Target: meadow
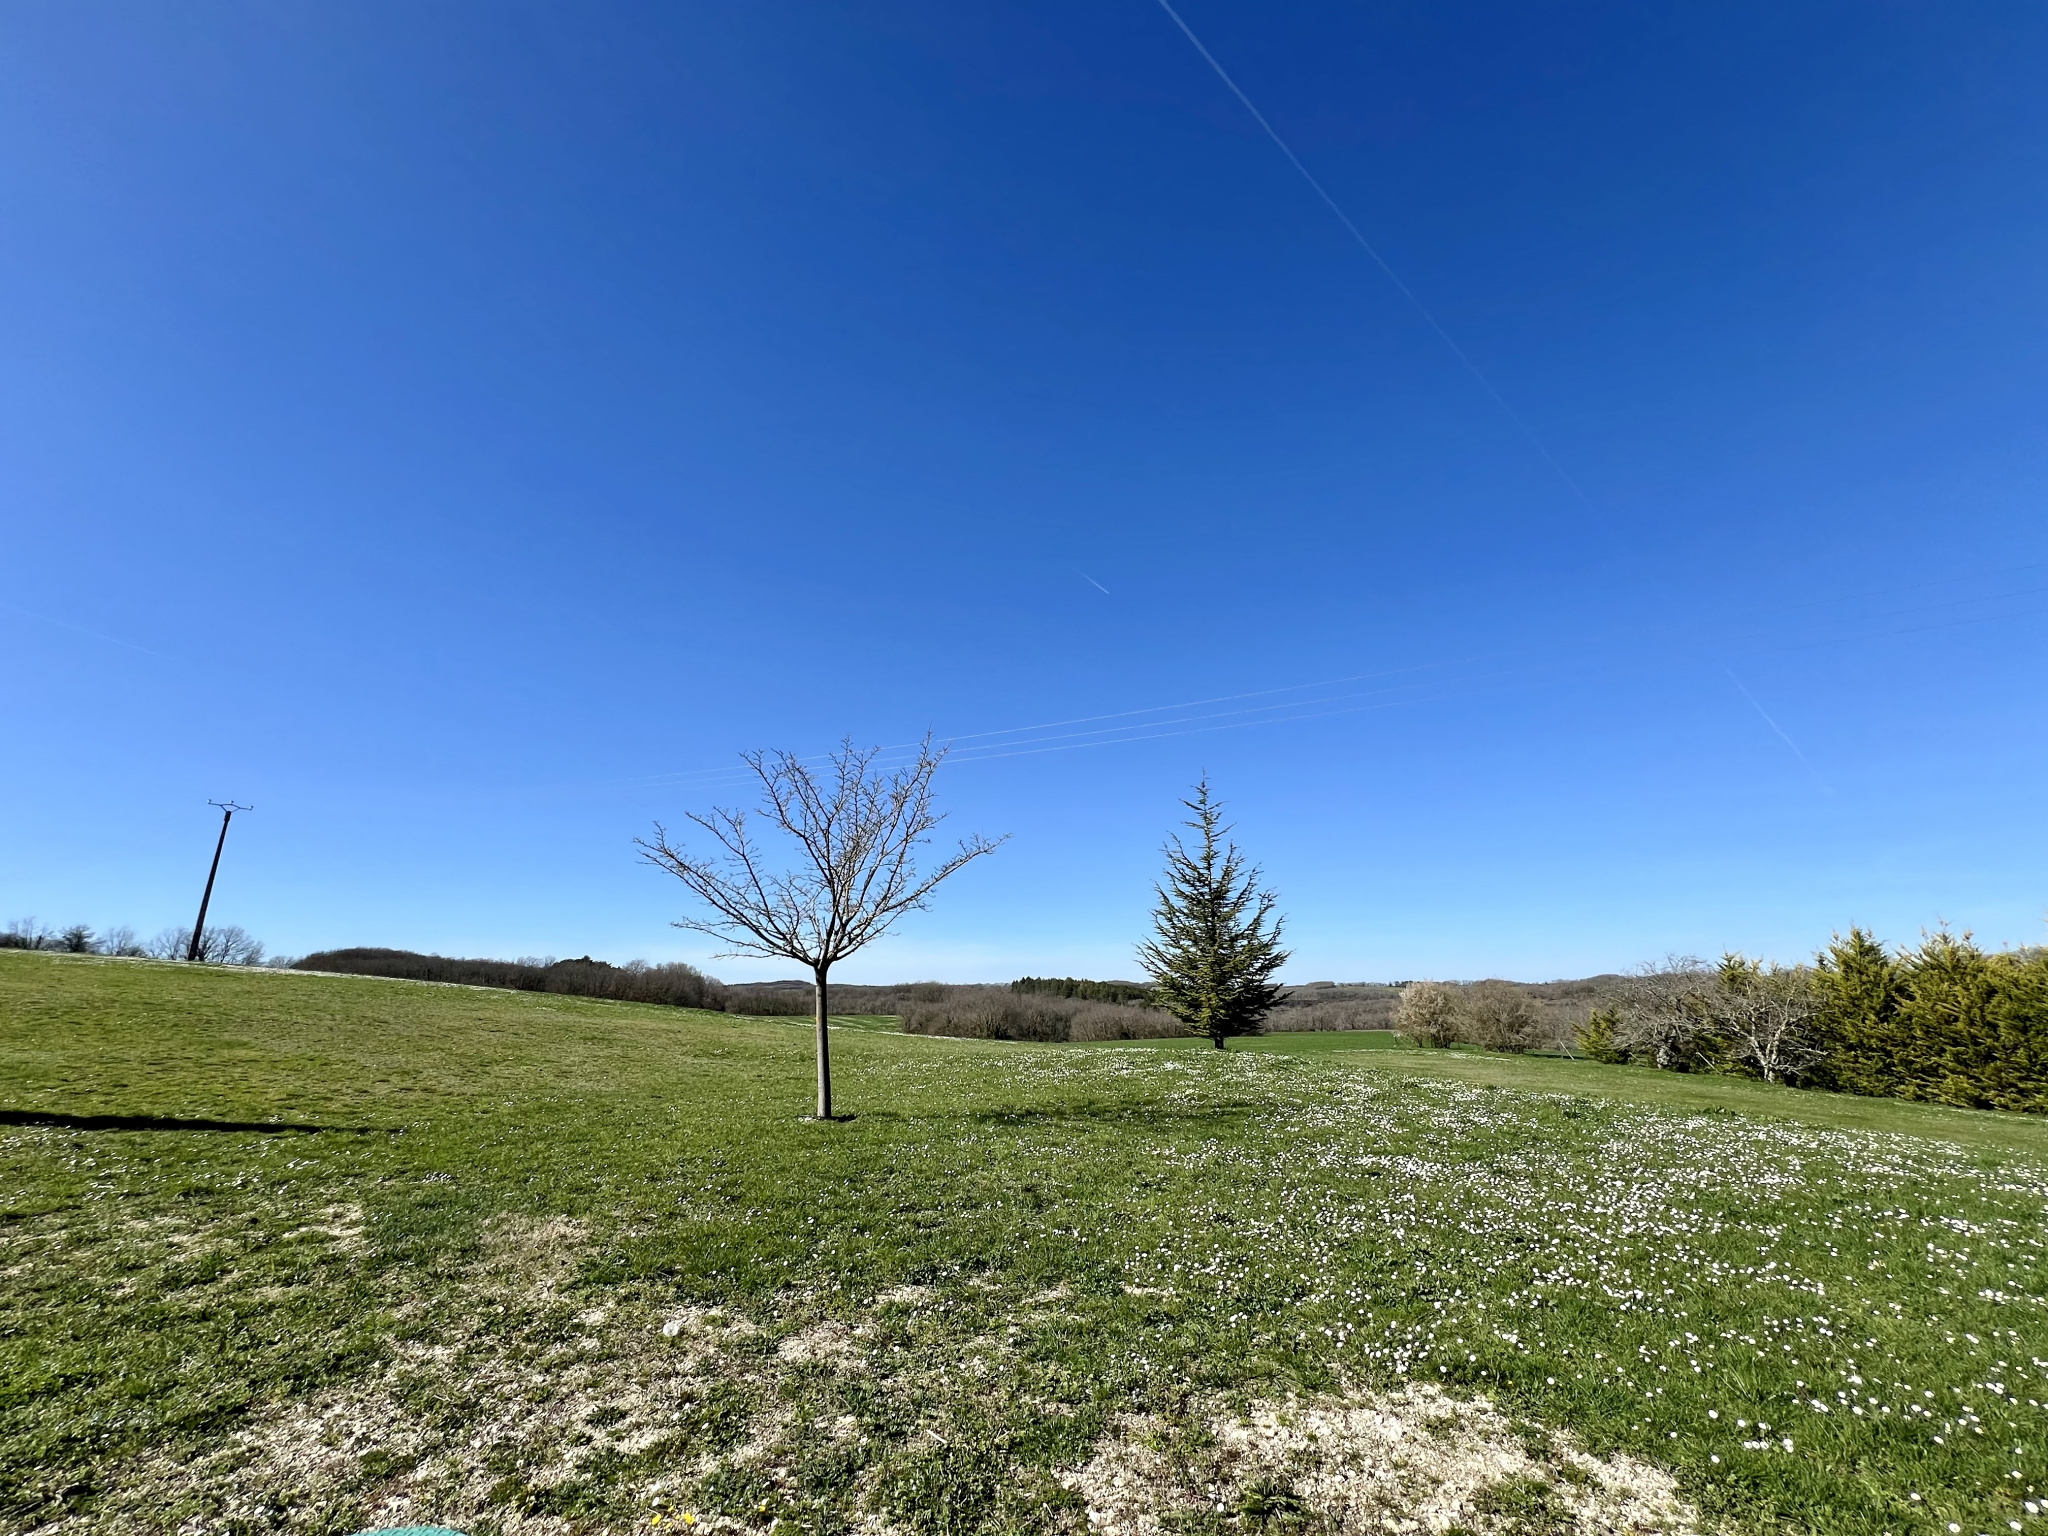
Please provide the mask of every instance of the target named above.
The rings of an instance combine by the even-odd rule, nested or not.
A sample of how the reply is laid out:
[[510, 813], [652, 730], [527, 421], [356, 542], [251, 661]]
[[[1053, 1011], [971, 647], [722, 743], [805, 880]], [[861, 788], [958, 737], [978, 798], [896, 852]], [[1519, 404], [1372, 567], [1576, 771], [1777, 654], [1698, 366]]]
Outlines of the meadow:
[[1402, 1049], [1387, 1036], [1275, 1035], [1226, 1052], [1174, 1041], [1036, 1045], [904, 1036], [885, 1017], [847, 1018], [833, 1036], [842, 1124], [806, 1123], [810, 1041], [801, 1023], [545, 994], [5, 951], [0, 988], [0, 1527], [54, 1532], [325, 1533], [432, 1520], [475, 1532], [878, 1532], [1797, 1531], [1989, 1536], [2038, 1528], [2048, 1479], [2048, 1127], [2037, 1120], [1582, 1063]]

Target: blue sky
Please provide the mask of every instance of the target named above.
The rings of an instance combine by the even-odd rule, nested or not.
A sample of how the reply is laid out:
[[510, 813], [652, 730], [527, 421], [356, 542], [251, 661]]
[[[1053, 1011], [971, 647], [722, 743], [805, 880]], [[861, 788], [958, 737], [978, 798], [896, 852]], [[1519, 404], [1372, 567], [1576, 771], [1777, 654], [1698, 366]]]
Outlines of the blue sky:
[[[743, 749], [958, 738], [941, 790], [955, 829], [1012, 836], [846, 978], [1128, 975], [1177, 797], [1206, 770], [1290, 915], [1294, 979], [1581, 975], [1680, 950], [1798, 956], [1853, 922], [1900, 942], [1943, 920], [1998, 945], [2048, 937], [2048, 823], [2043, 817], [2048, 357], [2048, 12], [2017, 4], [1180, 5], [1185, 19], [1474, 368], [1372, 262], [1156, 3], [122, 5], [18, 0], [0, 15], [0, 850], [0, 915], [154, 928], [190, 920], [223, 795], [243, 800], [214, 911], [286, 952], [365, 942], [453, 952], [706, 959], [671, 880], [634, 862], [631, 838], [737, 792], [717, 771]], [[710, 961], [734, 979], [790, 969]]]

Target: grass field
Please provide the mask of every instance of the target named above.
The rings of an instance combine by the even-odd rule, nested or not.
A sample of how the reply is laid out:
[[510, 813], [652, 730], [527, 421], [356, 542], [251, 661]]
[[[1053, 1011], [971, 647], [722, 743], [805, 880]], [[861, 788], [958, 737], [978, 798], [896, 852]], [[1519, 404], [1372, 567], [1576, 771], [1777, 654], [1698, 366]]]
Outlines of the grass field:
[[868, 1018], [834, 1035], [843, 1124], [809, 1124], [806, 1026], [551, 996], [0, 951], [0, 1524], [11, 1530], [335, 1532], [437, 1519], [475, 1532], [732, 1530], [796, 1532], [1805, 1530], [1986, 1535], [2038, 1528], [2048, 1442], [2048, 1125], [1576, 1063], [1413, 1051], [1336, 1035], [1275, 1036], [1223, 1054], [1197, 1043], [1031, 1046], [904, 1037]]

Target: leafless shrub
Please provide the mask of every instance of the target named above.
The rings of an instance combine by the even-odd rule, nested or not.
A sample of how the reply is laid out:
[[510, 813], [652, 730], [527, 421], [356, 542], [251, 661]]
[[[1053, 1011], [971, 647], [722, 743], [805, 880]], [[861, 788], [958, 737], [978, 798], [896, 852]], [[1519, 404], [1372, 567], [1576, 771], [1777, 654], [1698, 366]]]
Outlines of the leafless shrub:
[[[259, 965], [265, 952], [264, 944], [236, 925], [215, 925], [204, 930], [196, 959], [201, 963], [232, 965]], [[188, 926], [163, 929], [145, 948], [149, 955], [159, 959], [182, 960], [190, 953], [191, 930]]]
[[1155, 1008], [1085, 1001], [1074, 1013], [1070, 1021], [1070, 1039], [1082, 1042], [1176, 1037], [1184, 1032], [1170, 1016]]
[[1065, 999], [1015, 996], [992, 988], [960, 989], [960, 994], [941, 1003], [911, 1004], [901, 1015], [901, 1029], [906, 1033], [974, 1038], [1061, 1042], [1070, 1038], [1070, 1019], [1067, 1010], [1059, 1006]]
[[1715, 1028], [1714, 1012], [1715, 972], [1695, 957], [1673, 955], [1660, 964], [1646, 964], [1625, 979], [1619, 1000], [1620, 1027], [1616, 1032], [1616, 1045], [1632, 1060], [1649, 1063], [1666, 1070], [1689, 1070], [1700, 1063], [1711, 1046]]
[[936, 1001], [903, 1003], [899, 1008], [904, 1033], [970, 1038], [1039, 1041], [1089, 1041], [1174, 1037], [1184, 1032], [1164, 1011], [1138, 1005], [1038, 994], [1018, 994], [1001, 987], [943, 987], [944, 997]]
[[1524, 1053], [1541, 1042], [1541, 1028], [1536, 1010], [1520, 987], [1501, 980], [1486, 980], [1467, 988], [1463, 1000], [1460, 1034], [1464, 1042], [1499, 1052]]
[[1458, 1029], [1460, 1006], [1454, 989], [1440, 982], [1421, 980], [1410, 982], [1403, 988], [1394, 1015], [1394, 1029], [1417, 1045], [1438, 1048], [1454, 1043], [1459, 1037]]
[[[759, 1017], [813, 1017], [815, 1007], [812, 983], [804, 982], [792, 986], [781, 983], [732, 984], [726, 988], [725, 1010], [735, 1014]], [[834, 989], [838, 1012], [865, 1012], [870, 1011], [848, 995], [852, 989], [843, 986]]]
[[1751, 1070], [1768, 1082], [1795, 1081], [1811, 1072], [1827, 1054], [1816, 1027], [1819, 999], [1808, 969], [1766, 966], [1731, 955], [1723, 962], [1712, 1001], [1713, 1020], [1722, 1053], [1730, 1064]]
[[1399, 987], [1373, 983], [1338, 983], [1323, 981], [1288, 986], [1265, 1021], [1266, 1032], [1385, 1030], [1393, 1028], [1393, 1013], [1399, 997]]
[[1265, 1021], [1266, 1033], [1374, 1030], [1387, 1028], [1386, 1010], [1364, 1002], [1332, 1001], [1276, 1009]]
[[0, 948], [35, 950], [58, 947], [56, 933], [43, 925], [34, 916], [13, 920], [4, 930], [0, 930]]
[[[122, 925], [98, 934], [87, 924], [73, 924], [60, 931], [46, 927], [34, 918], [16, 919], [0, 932], [0, 949], [11, 948], [54, 951], [78, 954], [99, 954], [136, 957], [150, 953], [152, 949], [138, 942], [134, 928]], [[182, 950], [174, 958], [182, 958]]]

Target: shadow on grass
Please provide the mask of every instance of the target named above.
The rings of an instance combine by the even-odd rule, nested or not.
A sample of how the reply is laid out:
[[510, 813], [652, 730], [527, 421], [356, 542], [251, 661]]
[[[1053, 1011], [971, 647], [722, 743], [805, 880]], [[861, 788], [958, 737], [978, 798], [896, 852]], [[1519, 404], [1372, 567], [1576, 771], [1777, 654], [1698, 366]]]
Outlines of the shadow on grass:
[[245, 1122], [195, 1118], [105, 1114], [87, 1115], [52, 1112], [0, 1109], [0, 1125], [84, 1130], [217, 1132], [278, 1134], [336, 1132], [346, 1134], [377, 1134], [377, 1128], [274, 1122]]
[[927, 1118], [934, 1120], [950, 1120], [977, 1125], [1078, 1124], [1122, 1125], [1135, 1121], [1161, 1124], [1190, 1125], [1230, 1124], [1271, 1107], [1261, 1101], [1216, 1100], [1196, 1107], [1151, 1103], [1132, 1104], [1111, 1102], [1053, 1106], [1019, 1106], [960, 1111]]

